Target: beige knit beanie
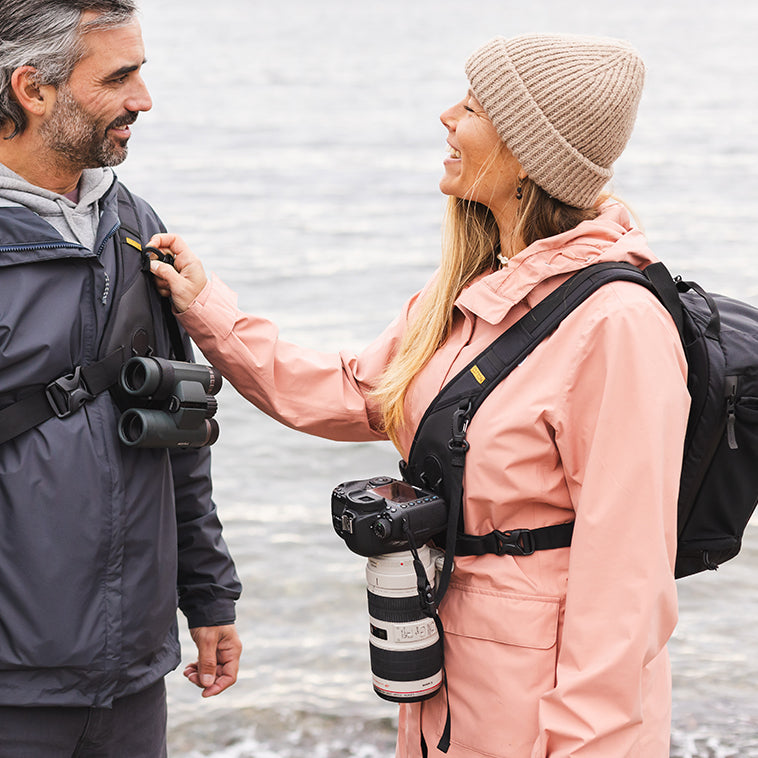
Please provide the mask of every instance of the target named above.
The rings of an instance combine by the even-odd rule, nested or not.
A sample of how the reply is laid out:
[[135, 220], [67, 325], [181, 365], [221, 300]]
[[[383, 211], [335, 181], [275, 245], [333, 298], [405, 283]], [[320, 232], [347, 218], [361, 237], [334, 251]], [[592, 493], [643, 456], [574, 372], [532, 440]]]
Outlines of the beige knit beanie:
[[466, 64], [466, 72], [473, 92], [492, 121], [501, 137], [532, 180], [558, 200], [579, 208], [590, 208], [612, 175], [612, 165], [622, 152], [631, 134], [644, 81], [644, 65], [638, 53], [626, 42], [614, 39], [567, 35], [523, 35], [509, 39], [498, 37], [488, 42], [470, 56]]

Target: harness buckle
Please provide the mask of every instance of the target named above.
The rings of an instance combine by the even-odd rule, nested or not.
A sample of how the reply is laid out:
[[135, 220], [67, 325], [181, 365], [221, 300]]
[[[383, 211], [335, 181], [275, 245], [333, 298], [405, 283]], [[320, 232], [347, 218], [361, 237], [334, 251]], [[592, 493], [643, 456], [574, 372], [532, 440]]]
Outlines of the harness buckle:
[[532, 555], [535, 551], [535, 541], [531, 530], [527, 529], [516, 529], [503, 532], [496, 529], [493, 533], [496, 541], [496, 555], [516, 555], [525, 556]]
[[470, 418], [472, 406], [470, 399], [465, 407], [461, 406], [453, 413], [452, 436], [448, 443], [448, 448], [451, 452], [452, 456], [452, 464], [457, 467], [463, 467], [465, 460], [465, 456], [471, 446], [466, 439], [466, 434]]
[[51, 382], [46, 386], [45, 391], [48, 403], [57, 417], [61, 419], [66, 418], [71, 415], [87, 402], [96, 396], [90, 393], [81, 374], [81, 366], [77, 366], [72, 374], [65, 375]]

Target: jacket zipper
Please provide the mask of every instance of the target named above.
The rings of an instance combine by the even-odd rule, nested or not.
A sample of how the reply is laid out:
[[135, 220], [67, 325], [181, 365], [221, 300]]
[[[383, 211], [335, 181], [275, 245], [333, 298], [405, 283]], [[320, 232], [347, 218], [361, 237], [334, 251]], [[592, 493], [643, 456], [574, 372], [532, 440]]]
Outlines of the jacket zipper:
[[[104, 238], [96, 253], [97, 257], [99, 261], [105, 246], [114, 235], [120, 227], [120, 222], [118, 222]], [[111, 289], [110, 284], [110, 277], [104, 268], [105, 285], [100, 299], [103, 306], [107, 305]]]
[[[6, 246], [0, 246], [0, 252], [22, 252], [32, 250], [48, 250], [64, 248], [67, 249], [84, 249], [83, 246], [76, 243], [62, 241], [59, 243], [44, 243], [40, 244], [30, 243], [18, 245]], [[110, 278], [106, 270], [104, 271], [105, 281], [105, 285], [100, 300], [103, 306], [107, 305], [111, 288]], [[95, 255], [99, 259], [106, 245], [120, 227], [120, 223], [117, 223], [105, 237]]]
[[40, 244], [30, 243], [18, 245], [6, 246], [0, 246], [0, 252], [20, 252], [32, 250], [47, 250], [63, 248], [68, 248], [85, 249], [82, 245], [62, 241], [59, 243], [44, 243]]

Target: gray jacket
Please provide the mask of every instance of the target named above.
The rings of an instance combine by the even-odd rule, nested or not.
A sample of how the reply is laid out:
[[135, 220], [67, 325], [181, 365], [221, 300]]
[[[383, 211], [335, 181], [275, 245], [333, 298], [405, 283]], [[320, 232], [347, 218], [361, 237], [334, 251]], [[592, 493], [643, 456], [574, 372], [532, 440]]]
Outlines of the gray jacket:
[[[241, 587], [222, 535], [211, 493], [209, 449], [128, 449], [117, 437], [118, 407], [106, 391], [66, 418], [54, 417], [0, 446], [0, 704], [106, 706], [115, 698], [141, 690], [175, 668], [180, 660], [176, 618], [177, 602], [192, 627], [231, 623]], [[23, 205], [0, 203], [0, 409], [79, 366], [94, 362], [118, 295], [119, 273], [114, 267], [119, 223], [115, 180], [99, 201], [100, 217], [93, 248], [63, 238], [49, 223]], [[143, 243], [163, 225], [150, 207], [137, 198], [138, 217], [143, 230]], [[169, 356], [169, 341], [165, 324], [159, 320], [156, 353]]]

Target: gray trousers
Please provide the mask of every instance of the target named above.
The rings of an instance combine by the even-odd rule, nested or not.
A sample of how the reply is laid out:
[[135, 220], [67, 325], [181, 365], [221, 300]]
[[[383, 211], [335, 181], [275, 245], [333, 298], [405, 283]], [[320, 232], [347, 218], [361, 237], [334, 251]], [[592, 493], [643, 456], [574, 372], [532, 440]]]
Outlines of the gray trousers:
[[140, 692], [114, 701], [112, 708], [64, 707], [26, 707], [0, 706], [0, 757], [5, 758], [166, 758], [166, 693], [164, 680], [160, 681]]

